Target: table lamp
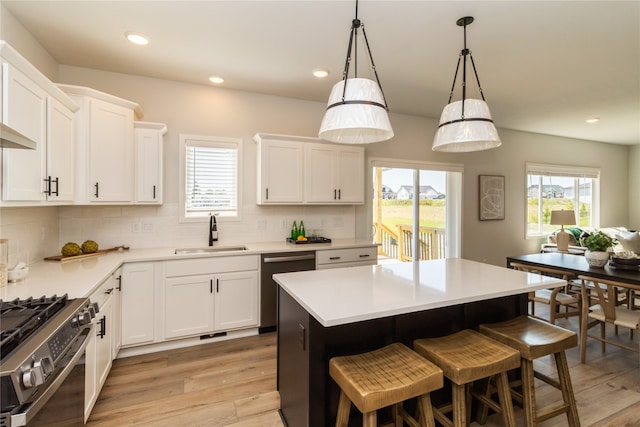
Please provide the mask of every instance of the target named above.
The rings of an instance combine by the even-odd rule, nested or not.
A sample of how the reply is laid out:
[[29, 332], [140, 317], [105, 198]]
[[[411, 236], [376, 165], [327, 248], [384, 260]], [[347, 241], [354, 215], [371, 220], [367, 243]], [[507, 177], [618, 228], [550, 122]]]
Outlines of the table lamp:
[[561, 229], [556, 235], [556, 242], [558, 251], [567, 252], [569, 244], [570, 234], [564, 230], [564, 225], [575, 225], [576, 223], [574, 210], [555, 210], [551, 212], [550, 225], [560, 225]]

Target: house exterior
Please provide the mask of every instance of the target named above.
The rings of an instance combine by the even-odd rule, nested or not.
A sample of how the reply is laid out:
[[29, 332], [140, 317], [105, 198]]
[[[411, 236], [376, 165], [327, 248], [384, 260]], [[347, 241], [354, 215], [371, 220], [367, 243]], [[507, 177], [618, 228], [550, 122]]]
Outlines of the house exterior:
[[[566, 197], [565, 192], [565, 188], [559, 185], [542, 185], [542, 198], [562, 198]], [[539, 185], [532, 185], [528, 187], [528, 198], [533, 198], [538, 197], [539, 191]]]
[[[441, 194], [430, 185], [426, 185], [424, 186], [420, 186], [420, 190], [419, 197], [420, 200], [435, 199], [441, 198]], [[409, 186], [403, 185], [398, 189], [397, 194], [397, 200], [409, 200], [413, 199], [413, 186]]]

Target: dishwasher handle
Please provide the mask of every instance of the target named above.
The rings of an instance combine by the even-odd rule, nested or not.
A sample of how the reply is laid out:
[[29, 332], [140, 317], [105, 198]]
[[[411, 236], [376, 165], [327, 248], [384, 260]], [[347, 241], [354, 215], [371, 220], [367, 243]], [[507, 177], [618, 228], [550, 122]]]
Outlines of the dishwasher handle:
[[286, 256], [265, 257], [262, 262], [269, 263], [273, 263], [288, 262], [308, 260], [315, 260], [315, 254], [307, 254], [309, 255]]

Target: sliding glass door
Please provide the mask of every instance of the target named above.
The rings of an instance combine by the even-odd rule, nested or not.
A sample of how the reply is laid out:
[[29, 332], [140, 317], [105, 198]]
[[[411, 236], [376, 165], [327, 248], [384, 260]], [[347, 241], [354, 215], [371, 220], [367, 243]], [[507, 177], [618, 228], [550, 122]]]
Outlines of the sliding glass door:
[[424, 164], [388, 162], [375, 160], [373, 168], [373, 186], [374, 190], [372, 219], [375, 242], [380, 244], [379, 259], [383, 262], [387, 260], [402, 261], [425, 260], [459, 256], [460, 204], [461, 169], [450, 166]]

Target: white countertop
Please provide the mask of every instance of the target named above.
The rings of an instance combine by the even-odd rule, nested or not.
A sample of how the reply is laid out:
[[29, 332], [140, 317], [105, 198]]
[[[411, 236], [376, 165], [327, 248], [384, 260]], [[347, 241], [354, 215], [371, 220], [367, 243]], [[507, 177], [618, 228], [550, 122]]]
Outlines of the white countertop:
[[70, 298], [87, 297], [113, 272], [124, 263], [135, 262], [176, 260], [180, 259], [252, 255], [280, 252], [312, 250], [316, 251], [352, 247], [376, 246], [369, 241], [350, 239], [333, 239], [331, 243], [313, 244], [289, 244], [284, 241], [230, 244], [220, 242], [214, 246], [246, 246], [247, 250], [232, 252], [221, 252], [205, 254], [189, 254], [175, 255], [175, 247], [139, 249], [131, 249], [126, 251], [112, 252], [94, 257], [63, 262], [55, 261], [42, 261], [29, 265], [29, 273], [25, 280], [10, 283], [5, 287], [0, 288], [0, 299], [7, 301], [12, 299], [68, 294]]
[[274, 280], [322, 325], [328, 327], [384, 317], [426, 310], [524, 293], [534, 290], [562, 286], [567, 283], [563, 280], [462, 259], [442, 259], [427, 261], [398, 263], [340, 269], [320, 270], [278, 274], [274, 275]]

